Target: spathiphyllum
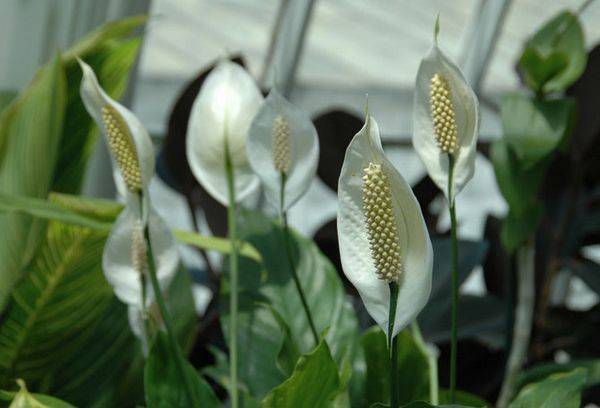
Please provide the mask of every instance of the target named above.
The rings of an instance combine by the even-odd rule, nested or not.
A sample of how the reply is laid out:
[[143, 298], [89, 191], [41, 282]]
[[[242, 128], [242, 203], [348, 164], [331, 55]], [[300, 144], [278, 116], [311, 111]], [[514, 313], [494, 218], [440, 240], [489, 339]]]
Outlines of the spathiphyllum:
[[224, 166], [227, 150], [235, 175], [235, 195], [236, 201], [242, 200], [258, 188], [260, 182], [250, 167], [246, 153], [246, 141], [250, 126], [263, 101], [263, 97], [251, 76], [238, 64], [226, 60], [219, 63], [207, 77], [192, 107], [187, 132], [187, 158], [194, 176], [212, 196], [224, 205], [228, 205], [229, 201], [226, 176]]
[[431, 288], [433, 255], [431, 243], [419, 205], [410, 187], [386, 157], [382, 148], [377, 124], [371, 116], [367, 116], [365, 125], [354, 137], [347, 149], [338, 185], [338, 216], [337, 221], [341, 260], [344, 273], [357, 289], [368, 312], [390, 339], [415, 319], [428, 300]]
[[455, 197], [473, 176], [475, 168], [476, 146], [479, 127], [479, 117], [477, 97], [467, 83], [458, 67], [438, 49], [439, 18], [435, 26], [433, 47], [421, 62], [417, 76], [414, 103], [414, 122], [413, 145], [427, 169], [431, 178], [448, 198], [451, 227], [452, 254], [450, 265], [452, 284], [450, 383], [450, 403], [456, 402], [456, 379], [458, 322], [458, 246]]
[[80, 92], [86, 109], [95, 120], [107, 142], [113, 164], [113, 174], [118, 191], [125, 201], [125, 207], [115, 222], [104, 249], [103, 260], [103, 270], [107, 280], [113, 288], [116, 296], [130, 307], [130, 319], [135, 332], [140, 322], [135, 321], [152, 302], [154, 298], [148, 276], [148, 256], [144, 230], [148, 228], [156, 271], [161, 288], [166, 288], [174, 275], [179, 261], [178, 253], [173, 236], [164, 222], [152, 207], [148, 198], [148, 186], [154, 171], [154, 156], [153, 147], [148, 134], [139, 121], [130, 111], [109, 97], [100, 86], [92, 69], [84, 62], [79, 60], [83, 73]]
[[288, 260], [288, 264], [316, 345], [319, 341], [318, 331], [307, 303], [303, 288], [296, 270], [287, 218], [287, 210], [306, 192], [315, 176], [319, 157], [319, 146], [316, 130], [307, 114], [289, 102], [273, 88], [254, 119], [250, 129], [247, 145], [247, 154], [251, 166], [263, 183], [268, 201], [279, 211], [283, 226], [284, 243]]
[[[432, 179], [451, 202], [474, 175], [477, 136], [479, 127], [479, 117], [477, 97], [467, 83], [459, 68], [437, 47], [437, 27], [433, 45], [420, 64], [417, 76], [414, 100], [413, 144]], [[453, 178], [450, 191], [448, 181], [451, 166], [453, 170]]]
[[238, 259], [238, 249], [235, 204], [259, 188], [259, 180], [250, 167], [246, 152], [246, 143], [250, 126], [263, 101], [263, 97], [251, 76], [238, 64], [226, 60], [219, 63], [207, 77], [192, 107], [188, 126], [186, 150], [188, 161], [195, 177], [212, 196], [228, 208], [228, 229], [230, 245], [229, 268], [230, 310], [231, 315], [229, 331], [230, 403], [233, 408], [238, 408], [237, 364]]
[[253, 121], [249, 132], [247, 144], [247, 154], [251, 167], [262, 181], [268, 201], [278, 210], [286, 211], [306, 192], [315, 176], [319, 155], [319, 145], [316, 131], [310, 119], [303, 111], [286, 100], [276, 89], [272, 89]]

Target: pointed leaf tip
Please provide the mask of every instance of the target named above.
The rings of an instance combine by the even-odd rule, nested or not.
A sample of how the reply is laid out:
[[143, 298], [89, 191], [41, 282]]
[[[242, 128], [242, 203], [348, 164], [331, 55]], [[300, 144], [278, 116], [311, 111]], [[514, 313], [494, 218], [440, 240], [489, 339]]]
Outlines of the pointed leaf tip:
[[434, 27], [434, 41], [437, 46], [438, 43], [438, 37], [440, 29], [439, 20], [440, 15], [438, 12], [436, 19]]

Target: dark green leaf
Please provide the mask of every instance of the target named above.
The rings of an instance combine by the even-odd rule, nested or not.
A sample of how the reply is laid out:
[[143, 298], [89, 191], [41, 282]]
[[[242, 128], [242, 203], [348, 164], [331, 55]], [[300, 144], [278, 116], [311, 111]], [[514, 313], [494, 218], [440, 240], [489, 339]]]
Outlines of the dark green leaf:
[[[41, 70], [30, 85], [0, 116], [0, 191], [6, 193], [44, 198], [50, 190], [58, 153], [66, 99], [66, 89], [64, 69], [60, 57], [56, 56], [52, 63]], [[0, 248], [0, 279], [3, 283], [0, 287], [0, 310], [2, 310], [15, 283], [22, 277], [23, 269], [32, 258], [40, 242], [45, 226], [44, 222], [21, 214], [0, 214], [0, 230], [4, 243]]]
[[[292, 277], [283, 243], [281, 227], [260, 213], [245, 211], [239, 217], [240, 237], [256, 247], [264, 262], [258, 263], [247, 258], [240, 259], [240, 308], [238, 318], [238, 350], [244, 350], [245, 358], [239, 361], [239, 380], [246, 385], [250, 394], [256, 398], [263, 398], [268, 391], [282, 382], [286, 378], [277, 367], [278, 354], [283, 340], [283, 334], [273, 315], [257, 302], [269, 303], [288, 324], [292, 338], [297, 345], [300, 352], [305, 352], [314, 348], [314, 341]], [[308, 303], [319, 333], [329, 326], [326, 337], [334, 359], [340, 365], [345, 361], [353, 361], [358, 335], [358, 325], [353, 309], [346, 296], [345, 291], [337, 273], [327, 258], [322, 255], [314, 243], [293, 233], [291, 237], [298, 275], [305, 291]], [[226, 280], [223, 285], [220, 305], [222, 309], [221, 325], [227, 339], [229, 334], [228, 284]]]
[[283, 334], [283, 338], [277, 358], [277, 364], [279, 368], [285, 376], [289, 377], [292, 373], [300, 355], [297, 344], [292, 337], [290, 329], [288, 325], [283, 318], [274, 308], [269, 305], [264, 305], [272, 314], [278, 324], [280, 329]]
[[501, 232], [501, 240], [504, 246], [509, 253], [513, 252], [519, 247], [532, 237], [543, 216], [543, 206], [540, 204], [534, 204], [525, 210], [524, 214], [515, 215], [511, 210], [503, 222]]
[[504, 140], [497, 140], [491, 145], [490, 156], [499, 188], [514, 214], [519, 215], [524, 214], [536, 201], [536, 196], [543, 179], [547, 166], [547, 162], [543, 161], [528, 169], [523, 167], [510, 147]]
[[[467, 391], [456, 390], [456, 403], [462, 406], [475, 407], [491, 407], [492, 405], [483, 399], [473, 394], [466, 392]], [[439, 404], [451, 404], [450, 390], [446, 389], [439, 389]]]
[[[45, 220], [52, 220], [71, 225], [89, 228], [100, 231], [110, 231], [113, 222], [123, 208], [122, 204], [109, 200], [95, 199], [56, 193], [50, 193], [51, 201], [36, 198], [6, 194], [0, 192], [0, 217], [3, 213], [16, 212], [26, 214]], [[172, 230], [173, 234], [178, 241], [201, 248], [226, 253], [230, 253], [230, 245], [228, 240], [216, 237], [204, 236], [192, 232], [177, 230]], [[260, 261], [260, 255], [254, 247], [244, 242], [241, 246], [240, 254], [253, 260]]]
[[433, 405], [427, 402], [423, 401], [414, 401], [402, 406], [402, 408], [456, 408], [469, 408], [469, 406], [463, 405], [454, 404], [450, 405]]
[[581, 392], [587, 381], [588, 370], [584, 368], [577, 368], [572, 371], [565, 373], [556, 373], [539, 382], [530, 384], [523, 388], [509, 406], [509, 408], [527, 408], [531, 407], [544, 408], [558, 407], [565, 408], [579, 408], [581, 404]]
[[340, 382], [337, 366], [332, 357], [326, 342], [322, 340], [316, 349], [308, 354], [302, 356], [298, 362], [291, 377], [270, 392], [261, 403], [261, 407], [294, 408], [303, 408], [324, 407], [331, 403], [339, 390]]
[[[399, 387], [400, 403], [404, 404], [417, 399], [427, 399], [429, 395], [429, 369], [427, 357], [418, 346], [408, 330], [404, 330], [397, 335], [396, 340], [398, 349]], [[379, 402], [389, 403], [390, 361], [386, 337], [379, 327], [374, 327], [364, 332], [361, 338], [361, 344], [363, 348], [367, 367], [365, 382], [365, 393], [367, 405]]]
[[518, 377], [516, 389], [519, 390], [527, 384], [541, 381], [552, 374], [569, 372], [577, 368], [584, 368], [588, 370], [587, 380], [585, 386], [590, 387], [600, 383], [600, 359], [590, 359], [588, 360], [578, 360], [563, 364], [555, 363], [543, 363], [530, 368], [522, 373]]
[[[167, 334], [160, 330], [156, 335], [145, 366], [144, 377], [146, 401], [149, 408], [160, 407], [180, 407], [184, 408], [194, 406], [189, 400], [184, 386], [184, 382], [176, 366], [174, 354], [171, 350]], [[186, 361], [186, 374], [192, 379], [193, 390], [196, 394], [196, 400], [201, 403], [201, 407], [219, 407], [220, 403], [209, 386], [195, 370], [193, 366]]]
[[543, 26], [537, 32], [527, 43], [518, 65], [528, 86], [533, 90], [548, 93], [562, 91], [578, 79], [585, 68], [587, 58], [582, 28], [576, 15], [567, 11], [563, 11]]
[[23, 380], [17, 380], [20, 390], [16, 392], [0, 391], [0, 401], [12, 402], [10, 406], [12, 408], [74, 408], [74, 406], [68, 403], [51, 396], [34, 393], [29, 393]]
[[573, 99], [565, 98], [550, 100], [541, 100], [519, 93], [507, 94], [502, 100], [501, 107], [501, 117], [503, 129], [504, 139], [515, 153], [523, 169], [530, 168], [553, 152], [568, 134], [572, 128], [574, 122], [575, 104]]

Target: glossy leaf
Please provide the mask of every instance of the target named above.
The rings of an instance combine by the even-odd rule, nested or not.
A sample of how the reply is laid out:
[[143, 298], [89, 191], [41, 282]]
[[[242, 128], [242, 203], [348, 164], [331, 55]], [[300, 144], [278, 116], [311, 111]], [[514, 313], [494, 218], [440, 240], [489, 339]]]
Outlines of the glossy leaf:
[[334, 398], [340, 386], [340, 382], [337, 366], [332, 357], [326, 342], [322, 340], [316, 349], [301, 357], [292, 374], [285, 382], [272, 390], [262, 401], [261, 407], [266, 408], [270, 407], [285, 408], [309, 408], [327, 406]]
[[522, 372], [518, 378], [516, 389], [520, 389], [530, 383], [540, 382], [550, 375], [558, 373], [566, 373], [578, 368], [582, 368], [586, 369], [588, 373], [586, 383], [586, 387], [594, 386], [600, 383], [600, 359], [588, 359], [584, 360], [576, 360], [565, 363], [553, 363], [555, 362], [538, 364]]
[[501, 233], [501, 240], [504, 246], [509, 253], [513, 252], [533, 236], [543, 216], [543, 206], [540, 204], [535, 204], [526, 209], [524, 214], [516, 215], [510, 211], [503, 223]]
[[[405, 330], [397, 335], [395, 339], [398, 348], [399, 386], [399, 403], [403, 404], [420, 399], [428, 399], [429, 393], [429, 369], [427, 357], [416, 344], [409, 331]], [[387, 341], [384, 333], [377, 327], [373, 327], [362, 334], [360, 342], [363, 349], [367, 368], [365, 380], [365, 394], [368, 405], [378, 402], [389, 403], [389, 379], [390, 375], [389, 360], [389, 352], [387, 348]]]
[[586, 53], [583, 32], [579, 19], [573, 12], [563, 11], [539, 29], [536, 33], [527, 43], [519, 62], [519, 68], [527, 85], [536, 92], [542, 91], [548, 93], [562, 91], [579, 78], [586, 65]]
[[74, 408], [74, 406], [66, 402], [60, 400], [54, 397], [42, 394], [30, 393], [27, 389], [24, 381], [20, 379], [16, 381], [20, 388], [20, 390], [16, 392], [0, 391], [0, 401], [11, 402], [10, 407], [8, 408]]
[[[301, 353], [309, 351], [315, 344], [300, 302], [289, 268], [283, 245], [282, 235], [283, 231], [279, 225], [258, 212], [244, 211], [239, 216], [240, 236], [255, 247], [263, 259], [260, 264], [247, 258], [240, 259], [240, 290], [240, 308], [238, 316], [238, 349], [244, 350], [245, 356], [239, 362], [239, 381], [245, 384], [250, 394], [260, 400], [267, 392], [285, 380], [285, 376], [276, 365], [283, 340], [283, 334], [274, 317], [261, 303], [269, 303], [288, 324], [291, 335]], [[335, 361], [340, 364], [344, 361], [352, 362], [355, 352], [358, 324], [352, 307], [347, 298], [342, 284], [334, 268], [311, 241], [294, 233], [292, 237], [293, 254], [297, 262], [296, 266], [318, 333], [329, 327], [325, 337]], [[222, 283], [221, 326], [227, 339], [229, 329], [228, 288], [226, 282]]]
[[[190, 407], [191, 403], [188, 399], [184, 386], [184, 382], [177, 369], [174, 356], [170, 348], [166, 332], [158, 331], [146, 362], [144, 376], [146, 401], [148, 408], [161, 407]], [[196, 395], [196, 400], [201, 403], [203, 408], [219, 407], [220, 403], [209, 386], [196, 371], [192, 365], [186, 361], [186, 373], [192, 380], [193, 390]]]
[[[40, 71], [35, 80], [0, 116], [0, 190], [6, 193], [32, 196], [41, 198], [46, 196], [52, 185], [53, 176], [58, 157], [66, 99], [66, 88], [64, 68], [59, 55], [55, 55], [53, 62]], [[32, 258], [37, 247], [41, 241], [45, 225], [42, 221], [18, 214], [0, 215], [0, 229], [6, 244], [0, 246], [0, 280], [4, 283], [0, 288], [0, 311], [6, 302], [13, 286], [22, 276], [23, 268]]]
[[574, 122], [575, 103], [572, 99], [566, 98], [551, 100], [536, 99], [520, 93], [514, 93], [505, 96], [502, 100], [500, 112], [505, 140], [515, 153], [523, 168], [528, 169], [549, 155], [562, 141], [568, 134]]
[[577, 368], [570, 372], [553, 374], [539, 382], [530, 384], [524, 387], [510, 404], [508, 408], [526, 408], [530, 407], [547, 408], [555, 407], [568, 408], [579, 408], [581, 403], [581, 391], [585, 387], [588, 371], [584, 368]]
[[[110, 231], [112, 224], [123, 208], [122, 204], [114, 201], [81, 197], [62, 194], [51, 193], [52, 201], [45, 200], [29, 197], [9, 195], [0, 192], [0, 213], [19, 212], [46, 220], [54, 220], [71, 225], [84, 227], [100, 231]], [[222, 238], [200, 235], [189, 231], [173, 230], [173, 234], [179, 242], [195, 246], [203, 249], [212, 250], [222, 253], [230, 253], [229, 241]], [[247, 243], [241, 243], [240, 254], [253, 260], [260, 261], [260, 255], [254, 247]]]

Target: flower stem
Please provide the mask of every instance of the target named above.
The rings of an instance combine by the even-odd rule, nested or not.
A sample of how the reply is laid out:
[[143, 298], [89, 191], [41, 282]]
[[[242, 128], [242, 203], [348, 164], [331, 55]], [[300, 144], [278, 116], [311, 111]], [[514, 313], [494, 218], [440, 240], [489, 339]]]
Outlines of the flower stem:
[[413, 337], [418, 348], [427, 356], [429, 372], [429, 381], [430, 403], [434, 405], [438, 405], [439, 401], [438, 369], [437, 362], [437, 357], [434, 350], [426, 344], [423, 338], [417, 321], [415, 319], [411, 326], [413, 334]]
[[390, 396], [391, 408], [398, 408], [399, 406], [398, 371], [398, 357], [397, 342], [394, 340], [393, 333], [397, 304], [397, 300], [399, 288], [398, 284], [394, 282], [389, 282], [390, 296], [389, 317], [388, 322], [388, 348], [390, 355]]
[[513, 339], [504, 379], [497, 405], [500, 408], [504, 408], [508, 405], [514, 394], [516, 381], [526, 358], [533, 321], [533, 315], [535, 300], [535, 275], [534, 252], [534, 244], [532, 239], [517, 251], [518, 276], [517, 280], [518, 288], [518, 294], [513, 335]]
[[231, 404], [232, 408], [238, 408], [237, 365], [238, 356], [237, 353], [237, 329], [238, 307], [238, 259], [237, 230], [235, 208], [236, 208], [234, 172], [228, 146], [226, 143], [225, 148], [225, 170], [227, 181], [229, 199], [229, 203], [227, 211], [228, 229], [231, 251], [229, 258], [230, 266], [230, 337], [229, 342], [230, 364], [230, 385], [229, 389]]
[[190, 402], [194, 407], [199, 406], [190, 377], [186, 374], [185, 365], [186, 362], [180, 347], [175, 336], [172, 322], [163, 298], [157, 276], [150, 236], [149, 228], [147, 225], [144, 229], [144, 234], [146, 242], [148, 254], [148, 267], [150, 279], [156, 299], [167, 333], [175, 359], [176, 366], [179, 373], [183, 380], [187, 395]]
[[319, 337], [303, 290], [301, 284], [294, 261], [291, 240], [290, 238], [291, 234], [288, 224], [287, 217], [287, 211], [284, 210], [284, 196], [286, 177], [285, 173], [281, 172], [281, 206], [280, 210], [282, 219], [283, 227], [284, 243], [289, 264], [293, 279], [306, 315], [314, 340], [316, 347], [319, 342]]
[[451, 313], [451, 349], [450, 372], [450, 401], [453, 405], [456, 401], [457, 363], [457, 335], [458, 330], [457, 326], [458, 302], [459, 289], [458, 286], [458, 252], [457, 229], [456, 214], [453, 187], [454, 163], [454, 155], [448, 154], [449, 164], [448, 189], [449, 208], [451, 224], [451, 248], [452, 252], [451, 261], [452, 306]]

